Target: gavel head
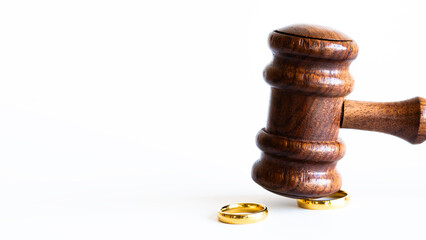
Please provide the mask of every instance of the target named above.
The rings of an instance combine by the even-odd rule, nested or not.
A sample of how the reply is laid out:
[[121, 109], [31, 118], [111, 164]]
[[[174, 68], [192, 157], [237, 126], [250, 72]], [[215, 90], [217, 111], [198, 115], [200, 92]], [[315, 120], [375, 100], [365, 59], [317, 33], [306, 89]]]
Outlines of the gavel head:
[[338, 136], [341, 120], [344, 97], [352, 91], [353, 85], [353, 80], [348, 70], [350, 64], [357, 56], [358, 48], [355, 42], [344, 34], [318, 26], [294, 25], [271, 32], [269, 39], [269, 44], [273, 54], [273, 61], [264, 69], [264, 77], [267, 83], [271, 85], [271, 96], [269, 113], [266, 128], [260, 130], [257, 136], [257, 145], [262, 151], [261, 157], [254, 165], [252, 171], [252, 179], [266, 189], [281, 195], [294, 198], [306, 198], [327, 196], [340, 190], [341, 184], [341, 179], [335, 168], [337, 161], [344, 156], [345, 146]]

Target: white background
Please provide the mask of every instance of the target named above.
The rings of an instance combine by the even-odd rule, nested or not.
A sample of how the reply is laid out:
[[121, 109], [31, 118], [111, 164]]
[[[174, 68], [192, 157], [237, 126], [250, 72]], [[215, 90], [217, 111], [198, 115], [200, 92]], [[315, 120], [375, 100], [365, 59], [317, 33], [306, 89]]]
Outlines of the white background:
[[[295, 200], [281, 197], [268, 192], [253, 182], [250, 176], [251, 166], [261, 153], [255, 144], [255, 135], [266, 123], [270, 87], [263, 81], [262, 70], [272, 59], [266, 38], [273, 29], [297, 23], [320, 24], [340, 30], [357, 41], [361, 52], [350, 68], [356, 85], [349, 99], [375, 101], [398, 101], [417, 96], [426, 97], [425, 60], [426, 18], [422, 1], [184, 1], [15, 1], [0, 1], [0, 239], [228, 239], [237, 237], [243, 239], [366, 239], [376, 237], [385, 238], [424, 239], [426, 145], [413, 145], [389, 135], [345, 129], [340, 134], [347, 147], [347, 154], [338, 164], [344, 183], [343, 188], [351, 194], [352, 202], [344, 209], [325, 211], [312, 211], [297, 208]], [[227, 225], [216, 221], [216, 211], [228, 202], [264, 202], [271, 211], [266, 221], [249, 225]]]

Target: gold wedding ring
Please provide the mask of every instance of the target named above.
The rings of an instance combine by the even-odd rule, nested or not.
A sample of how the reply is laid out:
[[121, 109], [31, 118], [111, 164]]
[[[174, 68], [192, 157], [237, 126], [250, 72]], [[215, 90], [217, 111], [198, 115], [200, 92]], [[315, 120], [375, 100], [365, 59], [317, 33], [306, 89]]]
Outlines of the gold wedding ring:
[[266, 217], [268, 212], [267, 207], [260, 204], [254, 203], [237, 203], [233, 204], [230, 204], [223, 207], [220, 210], [217, 214], [218, 220], [225, 223], [234, 224], [246, 224], [258, 222], [264, 220]]
[[314, 199], [297, 199], [298, 206], [302, 208], [314, 210], [324, 210], [340, 208], [346, 206], [350, 199], [348, 195], [345, 191], [340, 190], [336, 193], [333, 194], [326, 197]]

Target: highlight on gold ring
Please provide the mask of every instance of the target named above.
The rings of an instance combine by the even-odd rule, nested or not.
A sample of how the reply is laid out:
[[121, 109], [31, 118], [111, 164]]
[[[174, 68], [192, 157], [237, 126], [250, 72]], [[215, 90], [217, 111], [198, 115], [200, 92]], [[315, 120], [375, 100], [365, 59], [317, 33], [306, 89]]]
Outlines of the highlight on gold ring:
[[350, 199], [349, 195], [345, 192], [345, 191], [342, 190], [338, 191], [338, 192], [328, 196], [322, 198], [298, 199], [297, 198], [297, 203], [299, 207], [307, 209], [316, 210], [326, 210], [339, 208], [343, 207], [347, 205]]
[[217, 216], [219, 221], [222, 222], [232, 224], [246, 224], [253, 223], [261, 221], [265, 219], [268, 213], [267, 207], [263, 205], [256, 203], [233, 203], [235, 204], [230, 204], [223, 207], [218, 211]]

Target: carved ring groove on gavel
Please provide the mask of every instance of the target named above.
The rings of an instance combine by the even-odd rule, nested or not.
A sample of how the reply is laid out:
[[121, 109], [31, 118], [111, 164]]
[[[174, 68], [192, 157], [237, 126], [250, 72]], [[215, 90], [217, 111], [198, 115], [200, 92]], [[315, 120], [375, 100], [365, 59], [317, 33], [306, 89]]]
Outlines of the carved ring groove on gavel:
[[293, 198], [308, 198], [323, 197], [339, 191], [341, 186], [341, 179], [335, 168], [338, 160], [344, 156], [345, 146], [338, 136], [339, 128], [348, 128], [375, 131], [391, 134], [406, 140], [413, 144], [422, 143], [426, 138], [426, 100], [419, 97], [400, 102], [380, 103], [353, 101], [343, 99], [353, 90], [353, 80], [348, 69], [351, 62], [356, 58], [358, 51], [357, 44], [344, 34], [324, 27], [305, 25], [295, 25], [273, 31], [269, 36], [269, 43], [274, 59], [264, 70], [264, 78], [268, 84], [272, 86], [268, 121], [266, 127], [258, 132], [256, 142], [262, 153], [260, 159], [252, 166], [252, 179], [266, 189], [277, 194]]

